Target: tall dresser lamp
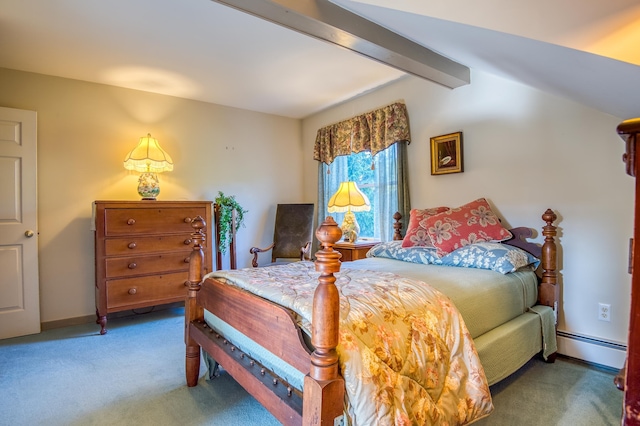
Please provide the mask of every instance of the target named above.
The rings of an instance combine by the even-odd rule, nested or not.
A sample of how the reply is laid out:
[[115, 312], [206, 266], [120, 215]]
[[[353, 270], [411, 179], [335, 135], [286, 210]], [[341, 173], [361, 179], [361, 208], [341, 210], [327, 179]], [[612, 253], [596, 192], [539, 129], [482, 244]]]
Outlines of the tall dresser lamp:
[[345, 212], [344, 219], [341, 227], [345, 241], [352, 243], [357, 241], [360, 231], [359, 225], [353, 212], [369, 211], [371, 207], [368, 197], [360, 190], [355, 182], [351, 181], [341, 182], [338, 190], [330, 199], [328, 203], [328, 213]]
[[147, 134], [147, 136], [141, 137], [138, 144], [126, 157], [124, 161], [124, 165], [125, 169], [135, 171], [142, 173], [139, 179], [138, 188], [138, 192], [143, 200], [155, 200], [160, 191], [159, 182], [157, 175], [159, 173], [173, 170], [173, 162], [171, 158], [160, 146], [156, 139]]

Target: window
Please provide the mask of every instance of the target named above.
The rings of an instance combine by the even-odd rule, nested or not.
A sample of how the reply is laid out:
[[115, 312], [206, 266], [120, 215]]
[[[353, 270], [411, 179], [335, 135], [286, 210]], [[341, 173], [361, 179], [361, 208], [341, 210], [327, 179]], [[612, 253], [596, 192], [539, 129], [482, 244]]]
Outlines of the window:
[[[403, 210], [399, 206], [399, 195], [398, 181], [399, 171], [403, 168], [398, 166], [399, 150], [404, 147], [402, 143], [396, 143], [372, 157], [370, 151], [365, 151], [344, 156], [338, 156], [330, 166], [321, 162], [319, 181], [319, 217], [324, 218], [330, 214], [339, 225], [343, 222], [344, 213], [328, 213], [326, 203], [338, 188], [340, 183], [347, 180], [354, 181], [365, 195], [370, 199], [371, 209], [366, 212], [354, 212], [360, 227], [360, 237], [366, 237], [379, 239], [386, 241], [393, 239], [393, 215], [396, 211]], [[400, 189], [400, 193], [405, 193], [405, 189]]]
[[[379, 238], [384, 241], [390, 240], [394, 237], [393, 216], [396, 211], [400, 212], [403, 218], [409, 219], [410, 205], [408, 184], [406, 147], [411, 142], [407, 112], [405, 102], [396, 102], [390, 105], [318, 129], [314, 146], [314, 159], [319, 162], [318, 189], [318, 223], [322, 222], [328, 216], [327, 202], [342, 182], [352, 178], [370, 198], [372, 208], [370, 213], [354, 212], [359, 221], [362, 216], [361, 235]], [[344, 214], [336, 214], [333, 218], [341, 224]], [[364, 165], [373, 163], [375, 167], [366, 173]]]

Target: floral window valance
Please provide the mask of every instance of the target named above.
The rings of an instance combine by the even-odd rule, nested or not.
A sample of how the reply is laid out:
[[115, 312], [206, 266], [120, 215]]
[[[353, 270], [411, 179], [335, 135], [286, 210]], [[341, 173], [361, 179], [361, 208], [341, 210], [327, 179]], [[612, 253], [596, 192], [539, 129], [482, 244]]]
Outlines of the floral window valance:
[[318, 130], [314, 148], [314, 159], [328, 165], [332, 163], [337, 156], [347, 155], [364, 151], [370, 151], [374, 155], [400, 140], [410, 143], [410, 134], [408, 118], [405, 103], [398, 102], [379, 109], [322, 128]]

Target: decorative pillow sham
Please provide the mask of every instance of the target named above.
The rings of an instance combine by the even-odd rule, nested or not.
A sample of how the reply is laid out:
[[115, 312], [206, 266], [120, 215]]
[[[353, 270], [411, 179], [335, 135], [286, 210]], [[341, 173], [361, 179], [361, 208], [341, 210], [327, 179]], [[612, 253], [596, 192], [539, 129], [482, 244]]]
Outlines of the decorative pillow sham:
[[457, 208], [453, 208], [429, 217], [423, 222], [433, 243], [440, 257], [464, 246], [479, 242], [499, 242], [512, 238], [512, 234], [500, 224], [498, 217], [494, 214], [485, 198], [481, 198]]
[[505, 244], [486, 242], [480, 242], [463, 247], [454, 251], [439, 259], [437, 263], [442, 265], [493, 270], [505, 274], [512, 272], [524, 267], [531, 266], [535, 270], [540, 263], [540, 260], [522, 249]]
[[427, 218], [450, 209], [447, 207], [435, 207], [437, 208], [421, 209], [411, 209], [409, 224], [404, 238], [402, 241], [402, 247], [406, 248], [413, 247], [434, 247], [425, 225]]
[[383, 242], [372, 247], [366, 254], [367, 257], [377, 257], [388, 258], [412, 263], [431, 264], [439, 261], [435, 248], [420, 247], [402, 248], [402, 241], [390, 241], [388, 242]]

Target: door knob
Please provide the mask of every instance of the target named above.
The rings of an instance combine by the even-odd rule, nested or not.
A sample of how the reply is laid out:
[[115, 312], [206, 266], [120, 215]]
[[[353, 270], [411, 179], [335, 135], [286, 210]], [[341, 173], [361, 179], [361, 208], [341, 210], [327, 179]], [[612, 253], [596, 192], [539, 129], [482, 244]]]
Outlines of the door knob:
[[26, 230], [28, 231], [25, 231], [24, 235], [29, 238], [33, 237], [35, 235], [34, 231], [30, 230]]

